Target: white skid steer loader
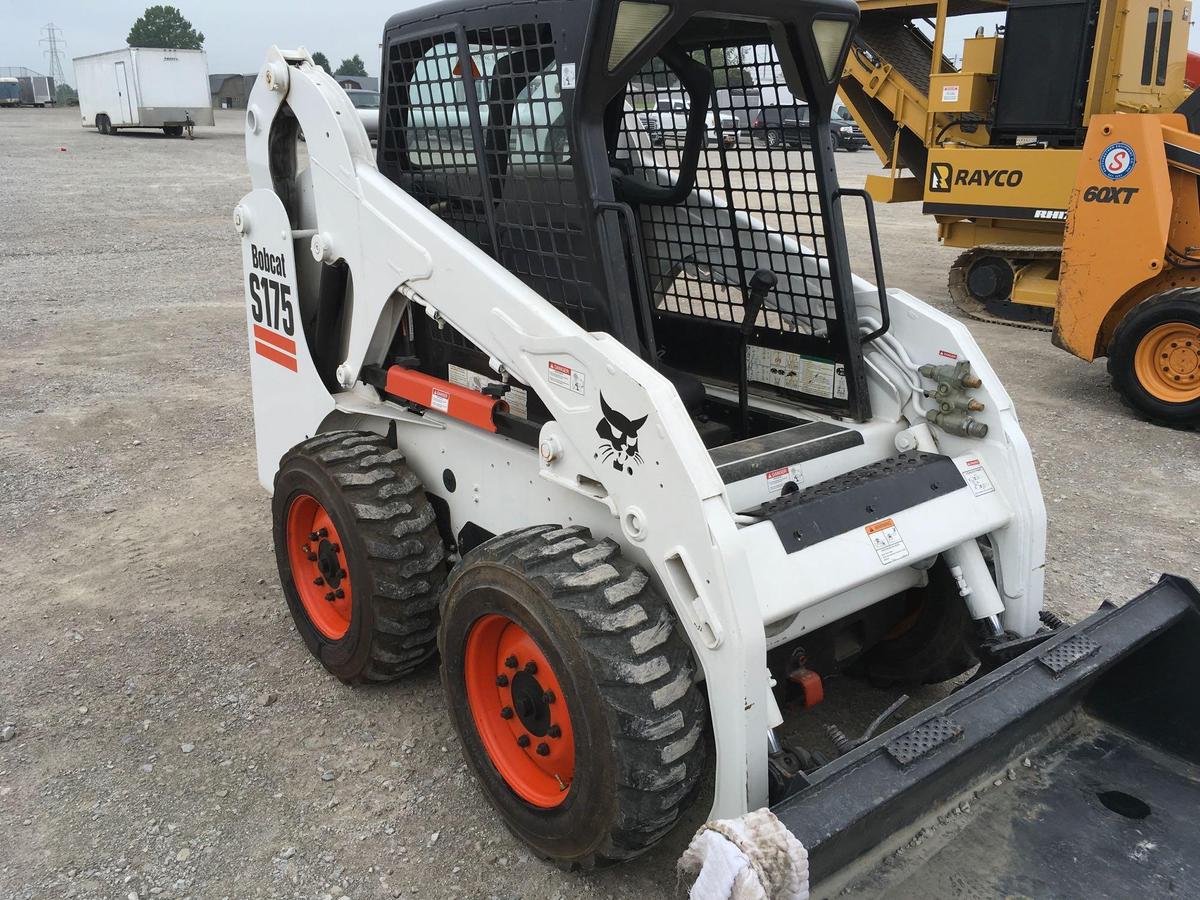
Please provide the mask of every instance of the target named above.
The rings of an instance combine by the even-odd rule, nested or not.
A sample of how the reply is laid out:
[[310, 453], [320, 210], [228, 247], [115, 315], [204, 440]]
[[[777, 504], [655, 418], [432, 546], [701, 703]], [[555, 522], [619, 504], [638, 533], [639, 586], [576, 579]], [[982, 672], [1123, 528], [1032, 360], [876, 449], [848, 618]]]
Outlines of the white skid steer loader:
[[[243, 245], [259, 480], [273, 494], [274, 538], [283, 589], [305, 644], [335, 676], [352, 683], [403, 677], [439, 653], [447, 702], [468, 763], [508, 827], [542, 857], [584, 868], [637, 856], [671, 829], [706, 777], [712, 777], [712, 816], [735, 816], [770, 803], [799, 834], [791, 809], [883, 736], [826, 765], [810, 750], [785, 744], [781, 703], [817, 704], [825, 677], [846, 672], [893, 684], [945, 681], [982, 665], [971, 691], [1072, 632], [1042, 625], [1045, 513], [1029, 448], [1006, 392], [965, 327], [907, 294], [885, 289], [871, 220], [876, 285], [851, 274], [840, 207], [844, 197], [870, 198], [837, 186], [827, 119], [857, 10], [849, 0], [748, 0], [483, 2], [448, 0], [392, 18], [384, 31], [377, 158], [349, 98], [306, 52], [272, 49], [248, 102], [245, 142], [253, 187], [234, 212]], [[799, 149], [764, 148], [747, 128], [752, 104], [809, 108]], [[642, 112], [667, 97], [682, 99], [688, 125], [677, 146], [657, 147]], [[819, 812], [803, 839], [813, 848], [865, 833], [852, 822], [826, 834]], [[973, 745], [949, 722], [925, 744]], [[854, 857], [845, 840], [829, 854], [829, 873]], [[1159, 593], [1187, 608], [1186, 589], [1171, 581]], [[903, 793], [914, 776], [901, 766], [892, 788]]]

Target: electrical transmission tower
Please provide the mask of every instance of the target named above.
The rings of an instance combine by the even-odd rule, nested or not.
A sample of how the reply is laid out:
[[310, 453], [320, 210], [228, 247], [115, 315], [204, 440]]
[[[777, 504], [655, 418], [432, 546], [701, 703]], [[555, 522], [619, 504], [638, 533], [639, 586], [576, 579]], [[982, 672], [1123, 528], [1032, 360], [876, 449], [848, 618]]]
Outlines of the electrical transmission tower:
[[47, 45], [44, 54], [48, 60], [48, 73], [54, 80], [57, 85], [66, 84], [66, 78], [62, 63], [62, 57], [66, 44], [62, 37], [62, 30], [53, 23], [49, 23], [41, 29], [46, 36], [38, 42]]

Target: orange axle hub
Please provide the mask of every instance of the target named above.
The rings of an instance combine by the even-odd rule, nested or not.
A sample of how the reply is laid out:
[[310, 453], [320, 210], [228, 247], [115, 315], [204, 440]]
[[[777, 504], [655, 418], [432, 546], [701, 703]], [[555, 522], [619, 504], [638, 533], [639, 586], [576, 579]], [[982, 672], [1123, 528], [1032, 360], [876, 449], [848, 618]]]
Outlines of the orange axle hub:
[[301, 602], [311, 622], [322, 635], [331, 640], [341, 639], [349, 629], [352, 609], [352, 592], [350, 576], [346, 568], [346, 552], [333, 520], [320, 502], [310, 495], [301, 494], [292, 501], [287, 514], [286, 534], [288, 557], [294, 583]]
[[521, 626], [501, 614], [488, 614], [475, 621], [466, 640], [464, 673], [467, 695], [476, 730], [493, 765], [511, 789], [528, 804], [545, 809], [557, 807], [566, 799], [574, 776], [575, 746], [568, 706], [555, 673], [537, 643]]
[[1200, 398], [1200, 327], [1187, 322], [1168, 322], [1153, 328], [1142, 338], [1136, 350], [1134, 362], [1136, 375], [1143, 388], [1158, 400], [1169, 403], [1187, 403]]

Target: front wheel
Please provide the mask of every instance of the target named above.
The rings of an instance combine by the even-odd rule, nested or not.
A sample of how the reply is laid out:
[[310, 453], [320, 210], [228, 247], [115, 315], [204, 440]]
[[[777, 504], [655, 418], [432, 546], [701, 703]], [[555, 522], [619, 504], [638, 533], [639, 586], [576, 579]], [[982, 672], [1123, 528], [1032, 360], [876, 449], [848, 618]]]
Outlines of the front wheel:
[[1171, 427], [1195, 428], [1200, 425], [1200, 289], [1182, 287], [1145, 300], [1127, 314], [1116, 329], [1109, 350], [1108, 367], [1114, 386], [1129, 405], [1152, 422]]
[[766, 132], [766, 143], [768, 147], [773, 148], [779, 147], [783, 141], [781, 132], [776, 129], [771, 129]]
[[567, 868], [593, 868], [640, 855], [671, 830], [692, 798], [704, 764], [705, 699], [693, 681], [696, 666], [670, 607], [643, 570], [623, 558], [615, 541], [593, 539], [586, 528], [544, 525], [500, 536], [470, 551], [452, 573], [442, 603], [439, 639], [443, 685], [467, 763], [510, 830], [540, 856]]

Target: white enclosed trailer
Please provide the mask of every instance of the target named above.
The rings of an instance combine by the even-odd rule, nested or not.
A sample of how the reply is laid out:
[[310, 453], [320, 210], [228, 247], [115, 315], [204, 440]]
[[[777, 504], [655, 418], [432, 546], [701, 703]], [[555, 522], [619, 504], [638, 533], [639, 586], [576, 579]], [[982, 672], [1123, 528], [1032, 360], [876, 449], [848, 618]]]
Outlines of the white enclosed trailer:
[[112, 134], [121, 128], [161, 128], [166, 134], [177, 136], [197, 125], [214, 125], [210, 96], [206, 54], [201, 50], [125, 48], [74, 59], [82, 124], [85, 128], [95, 126], [101, 133]]

